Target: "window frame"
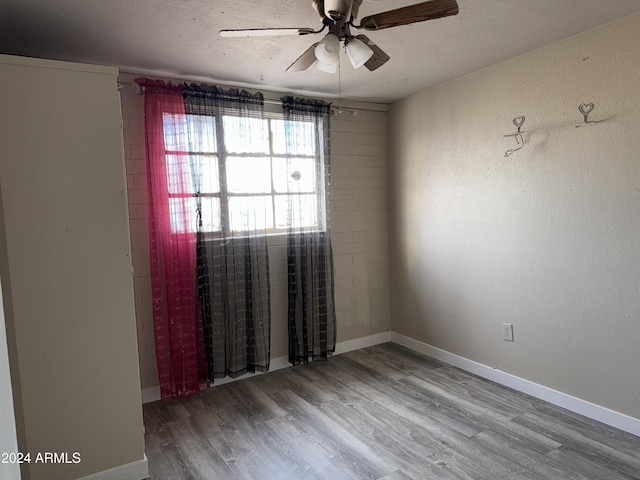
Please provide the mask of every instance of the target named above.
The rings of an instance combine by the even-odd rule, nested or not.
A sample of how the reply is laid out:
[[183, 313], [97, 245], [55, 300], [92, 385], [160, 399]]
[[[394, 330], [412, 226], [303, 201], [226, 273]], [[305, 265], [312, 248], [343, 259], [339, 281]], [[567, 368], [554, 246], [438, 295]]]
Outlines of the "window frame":
[[[236, 153], [227, 151], [224, 139], [224, 116], [239, 117], [238, 113], [227, 109], [221, 109], [211, 114], [185, 114], [185, 116], [205, 116], [214, 118], [216, 152], [206, 152], [170, 150], [165, 149], [165, 158], [170, 155], [181, 156], [198, 156], [215, 158], [218, 170], [219, 189], [217, 193], [169, 193], [169, 202], [173, 198], [195, 198], [197, 206], [197, 198], [219, 198], [220, 214], [220, 230], [201, 230], [207, 238], [216, 239], [228, 237], [246, 237], [251, 230], [231, 230], [229, 204], [230, 198], [253, 197], [264, 197], [270, 200], [274, 228], [264, 228], [264, 236], [284, 235], [290, 230], [291, 225], [281, 228], [277, 228], [277, 213], [276, 198], [307, 195], [316, 195], [316, 224], [308, 227], [296, 227], [296, 231], [309, 232], [327, 232], [328, 204], [326, 193], [326, 176], [328, 167], [325, 163], [324, 141], [326, 134], [325, 125], [314, 122], [315, 133], [315, 155], [297, 154], [293, 156], [286, 153], [275, 153], [274, 144], [274, 132], [272, 126], [273, 121], [287, 121], [283, 112], [266, 112], [258, 118], [267, 122], [268, 141], [269, 149], [268, 153], [260, 152], [248, 152]], [[229, 157], [246, 158], [269, 157], [270, 192], [260, 193], [229, 193], [227, 178], [227, 162]], [[285, 159], [294, 157], [313, 159], [314, 163], [316, 189], [312, 191], [292, 192], [276, 192], [274, 182], [274, 159]], [[196, 224], [201, 221], [202, 207], [196, 211]], [[191, 234], [199, 231], [197, 225], [195, 230]]]

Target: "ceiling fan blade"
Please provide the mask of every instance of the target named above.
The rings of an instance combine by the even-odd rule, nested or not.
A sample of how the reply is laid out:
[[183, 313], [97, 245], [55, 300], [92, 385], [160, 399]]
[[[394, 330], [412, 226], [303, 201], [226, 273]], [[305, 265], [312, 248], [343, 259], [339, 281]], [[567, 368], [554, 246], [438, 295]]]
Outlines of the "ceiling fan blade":
[[357, 18], [359, 11], [359, 9], [363, 1], [364, 0], [353, 0], [352, 8], [351, 13], [352, 18], [355, 19]]
[[316, 60], [315, 52], [315, 48], [319, 42], [312, 45], [285, 70], [288, 72], [297, 72], [307, 70], [310, 66], [314, 64]]
[[379, 47], [367, 37], [364, 34], [355, 36], [373, 50], [374, 54], [364, 65], [368, 70], [373, 71], [380, 67], [390, 60], [390, 57]]
[[265, 28], [263, 29], [238, 29], [220, 30], [219, 34], [222, 37], [239, 37], [262, 36], [278, 36], [301, 35], [306, 35], [315, 33], [314, 29], [308, 28]]
[[368, 16], [362, 19], [360, 27], [370, 31], [416, 23], [428, 20], [436, 19], [458, 14], [459, 10], [456, 0], [432, 0]]

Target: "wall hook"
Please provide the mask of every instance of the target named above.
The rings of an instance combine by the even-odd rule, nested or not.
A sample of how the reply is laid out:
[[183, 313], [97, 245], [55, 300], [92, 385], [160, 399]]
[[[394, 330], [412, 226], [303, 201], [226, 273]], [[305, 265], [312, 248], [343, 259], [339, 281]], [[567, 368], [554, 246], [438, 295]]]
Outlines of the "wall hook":
[[589, 114], [593, 111], [594, 107], [594, 103], [583, 103], [578, 106], [578, 111], [582, 114], [584, 119], [583, 124], [576, 125], [576, 128], [586, 125], [595, 124], [600, 123], [597, 121], [589, 120], [588, 118]]
[[506, 157], [523, 148], [525, 143], [524, 138], [522, 135], [521, 128], [527, 118], [524, 116], [520, 116], [513, 119], [513, 123], [517, 128], [516, 133], [503, 136], [505, 137], [515, 137], [517, 143], [519, 147], [512, 149], [507, 150], [504, 155]]

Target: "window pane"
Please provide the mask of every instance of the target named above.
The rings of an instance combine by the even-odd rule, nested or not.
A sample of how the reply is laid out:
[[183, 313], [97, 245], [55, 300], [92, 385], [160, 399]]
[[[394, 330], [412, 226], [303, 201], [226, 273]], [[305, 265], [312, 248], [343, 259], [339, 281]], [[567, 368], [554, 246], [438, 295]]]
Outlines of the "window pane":
[[201, 199], [202, 229], [203, 232], [217, 232], [221, 230], [220, 201], [220, 199], [215, 197], [205, 197]]
[[269, 138], [267, 124], [267, 120], [255, 118], [230, 116], [224, 115], [223, 120], [224, 144], [228, 153], [269, 153]]
[[307, 192], [311, 193], [316, 191], [316, 178], [315, 159], [311, 158], [273, 158], [273, 181], [275, 191], [279, 193], [296, 192]]
[[226, 162], [227, 188], [230, 193], [271, 193], [271, 170], [269, 157], [229, 157]]
[[186, 116], [173, 114], [163, 113], [163, 130], [164, 134], [165, 150], [176, 151], [186, 151], [187, 140]]
[[[177, 233], [196, 232], [198, 223], [197, 216], [197, 207], [196, 198], [192, 197], [188, 198], [174, 198], [169, 198], [170, 212], [170, 218], [172, 231]], [[218, 198], [205, 197], [201, 199], [202, 225], [202, 231], [207, 232], [216, 232], [221, 230], [220, 199]]]
[[275, 197], [276, 217], [276, 228], [282, 229], [291, 226], [295, 228], [319, 228], [318, 221], [318, 204], [317, 195], [283, 195]]
[[220, 191], [220, 185], [218, 167], [218, 160], [217, 156], [209, 156], [194, 155], [190, 156], [191, 168], [194, 175], [194, 191], [204, 194], [219, 193]]
[[195, 198], [192, 197], [188, 198], [169, 198], [170, 217], [171, 227], [172, 231], [178, 233], [194, 232], [196, 229], [196, 209]]
[[166, 155], [166, 170], [167, 174], [168, 190], [170, 194], [187, 193], [193, 193], [193, 186], [190, 166], [189, 164], [187, 155]]
[[188, 151], [192, 152], [213, 153], [217, 152], [216, 125], [214, 116], [202, 115], [187, 115], [187, 127], [189, 143]]
[[218, 193], [220, 190], [219, 182], [218, 163], [217, 156], [186, 155], [168, 154], [166, 158], [168, 188], [169, 194], [192, 193]]
[[312, 156], [316, 154], [316, 130], [314, 122], [294, 121], [276, 120], [272, 120], [271, 125], [273, 136], [273, 148], [275, 154], [306, 155]]
[[256, 196], [252, 197], [229, 197], [229, 222], [231, 231], [236, 232], [248, 231], [264, 229], [273, 229], [273, 209], [271, 196]]
[[215, 117], [203, 115], [189, 115], [173, 114], [163, 113], [163, 125], [165, 145], [165, 150], [172, 151], [213, 153], [217, 152]]

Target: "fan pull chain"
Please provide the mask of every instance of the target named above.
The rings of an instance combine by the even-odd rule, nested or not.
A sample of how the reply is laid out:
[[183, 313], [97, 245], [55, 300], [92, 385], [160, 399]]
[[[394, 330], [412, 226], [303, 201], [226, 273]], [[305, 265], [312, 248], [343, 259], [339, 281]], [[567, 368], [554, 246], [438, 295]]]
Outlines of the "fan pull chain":
[[338, 80], [339, 86], [338, 84], [339, 90], [339, 100], [338, 113], [341, 114], [342, 112], [342, 103], [341, 82], [341, 56], [339, 56], [338, 59], [338, 76], [339, 82]]

